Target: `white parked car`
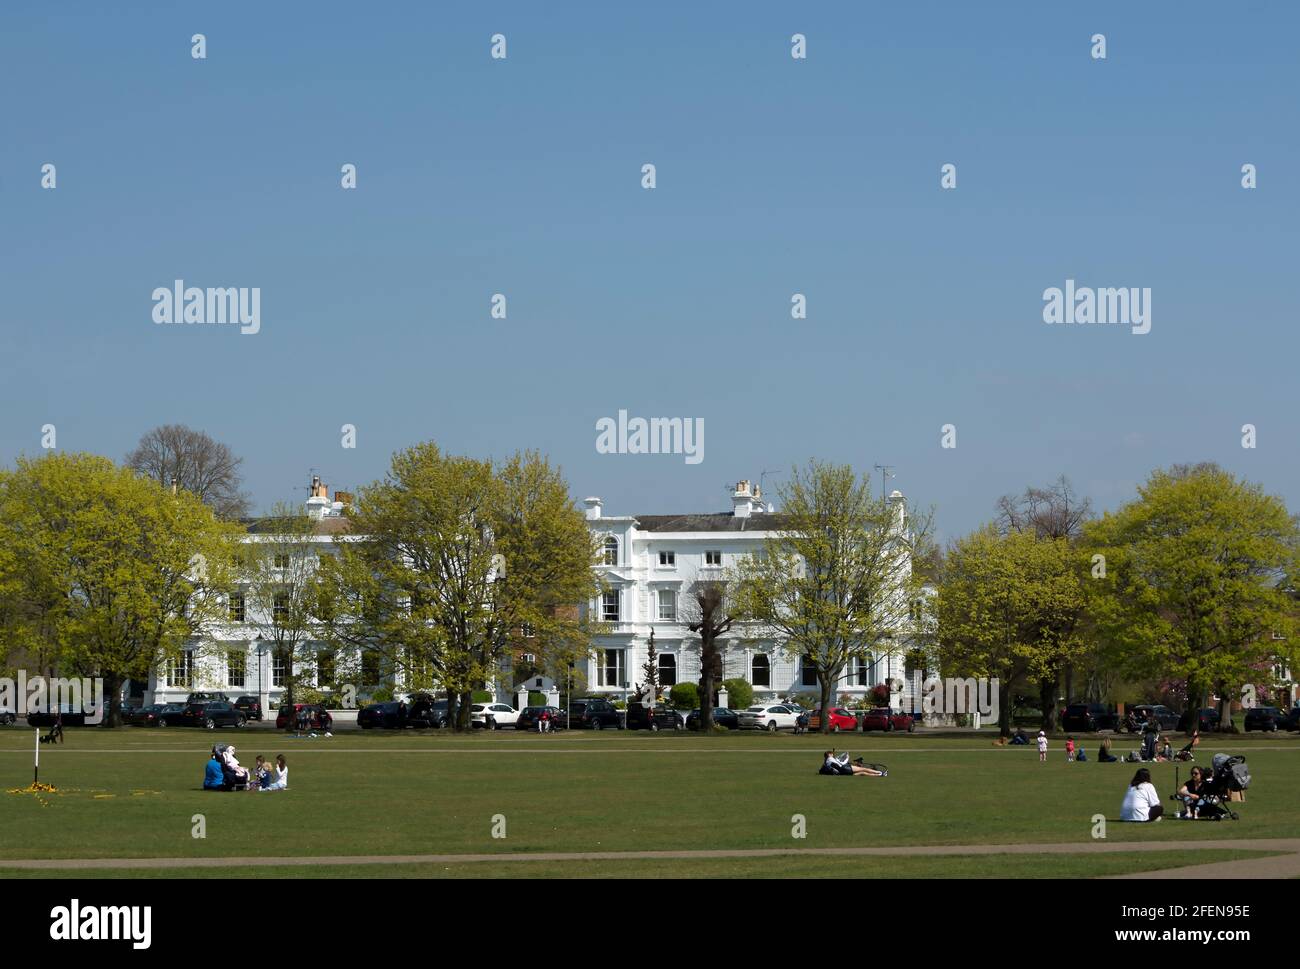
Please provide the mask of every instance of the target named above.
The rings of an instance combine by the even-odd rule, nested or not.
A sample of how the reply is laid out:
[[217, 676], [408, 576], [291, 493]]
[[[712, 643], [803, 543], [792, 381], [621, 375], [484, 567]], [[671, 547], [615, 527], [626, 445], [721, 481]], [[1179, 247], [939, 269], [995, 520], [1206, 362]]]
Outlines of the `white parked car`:
[[475, 704], [471, 706], [471, 727], [485, 727], [489, 729], [501, 729], [507, 727], [514, 727], [520, 713], [509, 705], [501, 703], [492, 703], [488, 704]]
[[739, 724], [742, 729], [765, 729], [771, 731], [795, 728], [797, 715], [790, 707], [782, 704], [750, 706], [739, 713]]

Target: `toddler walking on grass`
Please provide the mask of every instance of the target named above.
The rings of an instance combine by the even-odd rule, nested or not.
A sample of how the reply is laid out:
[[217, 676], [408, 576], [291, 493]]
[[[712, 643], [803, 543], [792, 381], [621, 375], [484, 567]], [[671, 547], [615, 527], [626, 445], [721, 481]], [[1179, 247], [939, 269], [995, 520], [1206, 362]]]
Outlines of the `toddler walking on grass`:
[[1065, 747], [1067, 758], [1067, 762], [1073, 762], [1075, 759], [1075, 744], [1072, 736], [1067, 736]]
[[1048, 742], [1045, 732], [1040, 729], [1037, 739], [1037, 743], [1039, 755], [1040, 763], [1046, 763], [1047, 758]]

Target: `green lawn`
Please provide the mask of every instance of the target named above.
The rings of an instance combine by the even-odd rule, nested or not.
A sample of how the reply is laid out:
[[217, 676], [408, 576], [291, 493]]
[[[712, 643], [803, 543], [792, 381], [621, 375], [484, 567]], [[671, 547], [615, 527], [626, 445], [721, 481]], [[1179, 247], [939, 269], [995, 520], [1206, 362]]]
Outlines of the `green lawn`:
[[[1218, 749], [1246, 753], [1255, 779], [1237, 823], [1126, 825], [1114, 821], [1134, 764], [1067, 764], [1058, 739], [1045, 766], [1030, 748], [993, 748], [986, 736], [839, 736], [834, 743], [891, 767], [888, 779], [817, 776], [823, 738], [759, 734], [703, 736], [610, 732], [547, 736], [510, 732], [457, 737], [447, 734], [345, 733], [308, 740], [264, 731], [124, 730], [69, 729], [65, 746], [42, 748], [41, 779], [61, 789], [49, 796], [0, 794], [0, 858], [37, 858], [356, 855], [821, 847], [924, 844], [1090, 842], [1093, 814], [1109, 817], [1108, 841], [1168, 841], [1167, 856], [988, 856], [976, 858], [793, 858], [633, 862], [619, 873], [677, 875], [802, 873], [1031, 876], [1100, 873], [1192, 863], [1176, 846], [1197, 839], [1300, 837], [1300, 737], [1291, 736], [1206, 739], [1202, 762]], [[215, 738], [236, 743], [245, 765], [258, 753], [287, 755], [292, 790], [265, 794], [211, 794], [199, 790], [207, 750]], [[19, 788], [31, 782], [31, 730], [0, 728], [0, 788]], [[532, 862], [355, 869], [352, 874], [491, 875], [532, 870]], [[547, 868], [557, 874], [582, 875], [609, 869], [610, 862], [563, 862]], [[1162, 795], [1173, 793], [1174, 765], [1155, 765], [1153, 775]], [[207, 838], [191, 838], [191, 817], [206, 816]], [[807, 838], [791, 838], [793, 814], [806, 817]], [[505, 814], [507, 838], [491, 838], [492, 818]], [[273, 877], [287, 872], [266, 867], [243, 873]], [[1231, 857], [1205, 852], [1193, 860], [1216, 861]]]

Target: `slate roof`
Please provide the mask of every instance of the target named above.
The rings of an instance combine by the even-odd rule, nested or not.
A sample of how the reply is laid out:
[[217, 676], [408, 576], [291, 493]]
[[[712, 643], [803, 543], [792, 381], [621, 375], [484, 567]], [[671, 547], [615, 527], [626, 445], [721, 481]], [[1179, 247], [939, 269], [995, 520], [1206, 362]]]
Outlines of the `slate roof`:
[[641, 530], [649, 532], [728, 532], [765, 531], [781, 527], [783, 515], [765, 512], [752, 514], [748, 517], [736, 517], [731, 511], [708, 514], [659, 515], [638, 515], [634, 516]]

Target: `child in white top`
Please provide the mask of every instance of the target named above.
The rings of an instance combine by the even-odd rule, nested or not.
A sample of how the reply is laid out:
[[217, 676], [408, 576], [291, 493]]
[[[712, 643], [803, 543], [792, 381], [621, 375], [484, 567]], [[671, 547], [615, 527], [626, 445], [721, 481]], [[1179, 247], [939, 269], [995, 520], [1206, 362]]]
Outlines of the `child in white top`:
[[287, 766], [283, 755], [277, 755], [275, 774], [275, 780], [259, 789], [264, 791], [281, 790], [287, 789]]
[[1044, 731], [1040, 730], [1037, 741], [1040, 763], [1046, 763], [1048, 746], [1048, 741]]

